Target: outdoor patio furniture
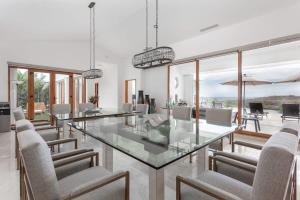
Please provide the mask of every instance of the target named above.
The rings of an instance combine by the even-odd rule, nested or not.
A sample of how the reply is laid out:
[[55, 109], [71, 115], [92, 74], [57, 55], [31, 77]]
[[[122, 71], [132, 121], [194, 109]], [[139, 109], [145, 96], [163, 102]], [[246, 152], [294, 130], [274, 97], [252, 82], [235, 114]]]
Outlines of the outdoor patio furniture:
[[[211, 171], [206, 171], [198, 176], [197, 178], [192, 178], [177, 176], [176, 179], [176, 200], [194, 200], [199, 199], [203, 200], [222, 199], [238, 199], [249, 200], [253, 199], [260, 200], [273, 200], [296, 199], [296, 176], [297, 171], [296, 162], [297, 157], [298, 137], [289, 133], [277, 132], [267, 141], [262, 150], [258, 161], [254, 171], [252, 171], [254, 175], [253, 184], [249, 185], [242, 182], [237, 179], [218, 173]], [[241, 164], [236, 161], [236, 163], [240, 164], [237, 170], [241, 170]]]
[[37, 114], [44, 114], [46, 111], [46, 106], [44, 102], [34, 102], [34, 113]]
[[282, 117], [282, 122], [284, 122], [284, 120], [289, 119], [297, 119], [299, 124], [300, 115], [299, 117], [299, 109], [300, 105], [298, 104], [282, 104], [282, 114], [281, 119]]
[[258, 118], [256, 115], [252, 116], [254, 115], [244, 115], [242, 118], [242, 124], [244, 125], [244, 129], [248, 128], [247, 127], [248, 121], [253, 121], [255, 126], [255, 131], [257, 132], [261, 130], [260, 123]]
[[255, 103], [251, 102], [250, 104], [249, 102], [250, 114], [252, 115], [256, 115], [260, 118], [263, 119], [263, 115], [264, 116], [268, 117], [269, 112], [264, 112], [263, 105], [262, 103]]

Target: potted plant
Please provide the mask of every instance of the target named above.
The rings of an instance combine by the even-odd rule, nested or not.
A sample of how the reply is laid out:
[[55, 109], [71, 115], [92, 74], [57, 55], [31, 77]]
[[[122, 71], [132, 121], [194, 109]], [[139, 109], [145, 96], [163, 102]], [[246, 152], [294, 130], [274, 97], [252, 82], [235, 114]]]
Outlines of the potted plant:
[[89, 102], [95, 105], [94, 106], [96, 109], [99, 98], [98, 96], [90, 96], [89, 98]]

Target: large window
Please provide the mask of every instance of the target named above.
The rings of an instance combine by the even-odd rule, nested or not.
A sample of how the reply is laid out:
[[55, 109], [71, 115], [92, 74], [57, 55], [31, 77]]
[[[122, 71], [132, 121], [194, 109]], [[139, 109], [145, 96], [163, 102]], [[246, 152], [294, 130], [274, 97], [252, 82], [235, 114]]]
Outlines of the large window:
[[213, 58], [207, 59], [200, 61], [199, 73], [200, 81], [199, 83], [200, 87], [199, 95], [200, 93], [200, 116], [205, 117], [205, 109], [209, 108], [232, 109], [233, 115], [233, 121], [235, 120], [236, 114], [238, 110], [237, 105], [238, 99], [237, 78], [238, 80], [237, 69], [237, 54], [235, 54]]
[[179, 105], [184, 105], [192, 107], [195, 107], [195, 99], [196, 95], [195, 84], [196, 79], [195, 62], [184, 64], [170, 67], [170, 87], [169, 85], [170, 92], [170, 98], [167, 103], [168, 104], [172, 107], [172, 106]]
[[298, 124], [299, 116], [300, 92], [300, 42], [295, 42], [264, 48], [243, 52], [243, 90], [244, 95], [243, 116], [245, 130], [253, 132], [271, 134], [279, 131], [283, 124], [289, 121], [293, 121]]

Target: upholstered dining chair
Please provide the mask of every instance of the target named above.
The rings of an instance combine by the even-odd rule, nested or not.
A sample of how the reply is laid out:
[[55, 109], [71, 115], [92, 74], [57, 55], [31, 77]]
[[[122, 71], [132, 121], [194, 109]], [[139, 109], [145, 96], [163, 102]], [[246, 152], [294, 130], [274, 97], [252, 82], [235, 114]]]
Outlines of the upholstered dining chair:
[[124, 103], [123, 106], [123, 111], [128, 113], [132, 113], [133, 109], [133, 105], [130, 103]]
[[[73, 139], [69, 139], [68, 142], [75, 142], [75, 149], [70, 151], [53, 154], [51, 155], [55, 169], [57, 180], [61, 179], [70, 175], [91, 167], [95, 165], [99, 166], [99, 157], [98, 152], [93, 152], [93, 149], [77, 149], [77, 140]], [[19, 147], [18, 151], [21, 151], [31, 139], [35, 134], [39, 134], [32, 130], [28, 130], [18, 134], [18, 138]], [[25, 196], [24, 177], [24, 168], [22, 162], [20, 162], [20, 196], [23, 200]], [[57, 145], [59, 141], [46, 142], [48, 146]], [[42, 142], [46, 143], [45, 141]]]
[[205, 200], [217, 199], [252, 200], [281, 200], [288, 199], [289, 195], [295, 198], [294, 188], [289, 189], [290, 185], [295, 185], [296, 169], [296, 156], [298, 144], [298, 139], [295, 135], [282, 132], [276, 133], [267, 141], [262, 150], [260, 156], [255, 172], [254, 180], [252, 186], [232, 178], [216, 172], [210, 171], [206, 171], [196, 178], [190, 178], [178, 176], [176, 180], [176, 200], [194, 200], [198, 199]]
[[192, 110], [192, 108], [187, 106], [178, 106], [174, 107], [172, 111], [173, 117], [174, 119], [185, 120], [191, 120]]
[[140, 115], [147, 115], [148, 114], [149, 106], [148, 104], [136, 104], [136, 112], [139, 112]]
[[[207, 108], [206, 111], [206, 123], [210, 124], [226, 126], [232, 126], [232, 110], [230, 109], [223, 109], [211, 108]], [[211, 144], [209, 147], [212, 149], [223, 151], [223, 138], [221, 138], [221, 139]], [[230, 139], [231, 141], [231, 137], [230, 135]]]
[[[17, 107], [17, 108], [13, 110], [13, 115], [15, 119], [15, 121], [23, 120], [26, 119], [25, 115], [21, 107]], [[39, 120], [30, 120], [33, 125], [37, 127], [40, 126], [50, 126], [51, 123], [47, 121]]]
[[129, 172], [120, 171], [112, 173], [100, 166], [90, 168], [68, 176], [59, 180], [57, 179], [52, 159], [48, 147], [43, 141], [41, 137], [37, 134], [33, 134], [23, 147], [21, 151], [21, 156], [24, 167], [24, 176], [27, 184], [25, 184], [28, 195], [30, 199], [41, 200], [50, 200], [59, 199], [66, 200], [79, 198], [81, 199], [96, 200], [106, 200], [110, 199], [119, 200], [129, 200]]
[[83, 103], [79, 104], [79, 112], [83, 112], [91, 110], [93, 110], [94, 106], [95, 105], [89, 102], [87, 103]]
[[[224, 152], [220, 151], [214, 152], [213, 156], [210, 157], [210, 168], [215, 171], [238, 180], [245, 183], [249, 185], [253, 184], [254, 177], [258, 161], [258, 158], [243, 154], [234, 152], [235, 150], [235, 146], [241, 146], [258, 150], [262, 150], [264, 146], [247, 142], [241, 141], [233, 141], [233, 147], [232, 152]], [[287, 135], [287, 138], [290, 134], [298, 138], [299, 126], [292, 124], [286, 124], [281, 128], [280, 132]]]
[[[51, 113], [52, 115], [65, 114], [70, 114], [71, 112], [71, 105], [69, 104], [54, 104], [52, 108], [52, 113]], [[55, 125], [58, 131], [59, 132], [60, 132], [60, 128], [64, 128], [64, 120], [55, 120]]]

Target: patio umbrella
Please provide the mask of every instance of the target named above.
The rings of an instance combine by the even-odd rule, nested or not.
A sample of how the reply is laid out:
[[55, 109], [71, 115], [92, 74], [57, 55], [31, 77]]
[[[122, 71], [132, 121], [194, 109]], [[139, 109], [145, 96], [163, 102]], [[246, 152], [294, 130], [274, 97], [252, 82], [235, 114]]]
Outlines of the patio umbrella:
[[[252, 77], [248, 76], [245, 74], [244, 74], [242, 79], [243, 91], [243, 106], [245, 109], [245, 101], [246, 89], [246, 85], [255, 86], [259, 85], [263, 85], [272, 84], [272, 82], [266, 80], [262, 80], [256, 79]], [[238, 80], [234, 79], [236, 80], [232, 80], [221, 83], [223, 85], [230, 85], [237, 86], [238, 84]]]
[[291, 76], [281, 81], [275, 82], [278, 83], [285, 83], [296, 82], [300, 82], [300, 73], [298, 73], [296, 74]]

